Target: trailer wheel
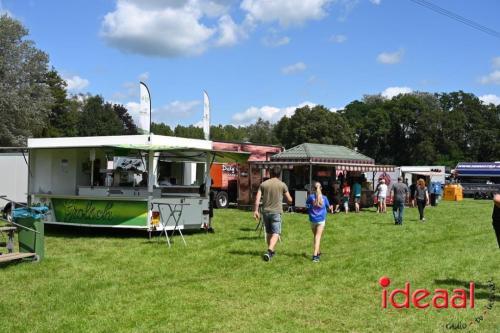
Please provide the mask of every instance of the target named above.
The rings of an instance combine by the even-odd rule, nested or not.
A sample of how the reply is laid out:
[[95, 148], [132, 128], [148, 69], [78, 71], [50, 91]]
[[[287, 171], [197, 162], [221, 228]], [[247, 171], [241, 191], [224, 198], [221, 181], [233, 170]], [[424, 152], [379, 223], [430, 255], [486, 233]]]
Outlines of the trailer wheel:
[[227, 208], [229, 200], [228, 201], [228, 196], [227, 192], [221, 191], [216, 194], [215, 203], [216, 207], [219, 208]]

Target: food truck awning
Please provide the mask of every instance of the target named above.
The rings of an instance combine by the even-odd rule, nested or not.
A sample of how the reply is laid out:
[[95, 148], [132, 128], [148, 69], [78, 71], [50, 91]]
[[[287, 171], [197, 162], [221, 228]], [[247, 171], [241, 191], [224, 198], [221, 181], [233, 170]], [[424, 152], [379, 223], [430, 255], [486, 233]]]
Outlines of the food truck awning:
[[429, 176], [429, 177], [436, 176], [440, 176], [444, 175], [444, 172], [440, 172], [424, 171], [405, 171], [405, 173], [414, 174], [414, 175]]
[[75, 148], [107, 148], [115, 150], [119, 154], [127, 155], [131, 151], [149, 151], [160, 152], [160, 156], [167, 156], [179, 160], [197, 160], [204, 161], [204, 153], [214, 156], [214, 161], [222, 163], [234, 162], [243, 163], [248, 160], [250, 154], [245, 152], [232, 152], [212, 150], [212, 141], [206, 140], [184, 138], [158, 135], [149, 135], [103, 136], [87, 137], [43, 138], [28, 139], [28, 149], [52, 149]]
[[284, 168], [292, 168], [297, 165], [321, 165], [334, 167], [338, 170], [367, 172], [370, 171], [382, 171], [389, 172], [394, 171], [394, 166], [390, 165], [376, 165], [374, 160], [362, 154], [343, 146], [319, 144], [305, 143], [271, 156], [271, 161], [263, 162], [253, 162], [252, 164], [260, 168], [268, 168], [273, 165], [280, 165]]
[[208, 151], [212, 150], [212, 141], [207, 140], [193, 139], [165, 136], [150, 134], [152, 135], [136, 135], [114, 136], [75, 137], [53, 138], [32, 138], [28, 139], [28, 149], [41, 148], [83, 148], [112, 147], [128, 149], [154, 151], [195, 149]]
[[445, 174], [445, 167], [443, 166], [401, 166], [400, 169], [401, 172], [410, 174], [433, 177], [434, 176], [444, 176]]
[[393, 172], [395, 167], [396, 166], [390, 165], [361, 164], [350, 163], [352, 164], [333, 163], [323, 162], [305, 162], [301, 161], [293, 162], [284, 162], [262, 161], [251, 162], [251, 165], [260, 169], [267, 169], [273, 166], [280, 166], [284, 169], [293, 169], [294, 166], [307, 165], [319, 165], [335, 167], [338, 171], [349, 171], [372, 172]]
[[461, 162], [456, 166], [455, 172], [461, 177], [500, 177], [500, 162], [483, 162], [467, 163]]

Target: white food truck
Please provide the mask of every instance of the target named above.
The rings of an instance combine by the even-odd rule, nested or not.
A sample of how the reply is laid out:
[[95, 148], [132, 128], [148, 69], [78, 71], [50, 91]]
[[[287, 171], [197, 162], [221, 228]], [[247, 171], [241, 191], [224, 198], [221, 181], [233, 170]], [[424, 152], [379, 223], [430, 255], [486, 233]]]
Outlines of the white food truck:
[[148, 230], [198, 229], [209, 224], [209, 166], [214, 161], [232, 161], [246, 157], [241, 154], [212, 151], [212, 141], [155, 135], [145, 135], [53, 138], [28, 139], [29, 157], [29, 174], [28, 191], [30, 203], [47, 205], [50, 209], [45, 223], [80, 226], [124, 228], [132, 228]]

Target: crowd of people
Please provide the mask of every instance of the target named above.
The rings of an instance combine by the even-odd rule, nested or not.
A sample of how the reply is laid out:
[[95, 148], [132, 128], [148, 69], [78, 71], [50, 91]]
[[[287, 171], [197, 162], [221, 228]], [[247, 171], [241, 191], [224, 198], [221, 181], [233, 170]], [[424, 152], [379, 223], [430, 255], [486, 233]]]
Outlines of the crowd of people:
[[[255, 220], [261, 218], [260, 208], [262, 208], [262, 217], [266, 233], [266, 240], [268, 248], [263, 257], [264, 261], [269, 261], [276, 255], [275, 248], [281, 233], [281, 224], [283, 210], [282, 206], [283, 198], [291, 205], [293, 200], [286, 184], [279, 179], [280, 173], [280, 167], [270, 169], [271, 178], [263, 182], [260, 186], [255, 200], [254, 213]], [[349, 213], [349, 200], [351, 193], [351, 188], [347, 182], [342, 182], [342, 188], [338, 182], [332, 183], [331, 196], [331, 204], [328, 197], [322, 193], [322, 186], [320, 182], [315, 182], [306, 201], [313, 239], [313, 247], [312, 262], [319, 262], [321, 254], [320, 248], [321, 238], [325, 227], [327, 212], [339, 213], [342, 205], [345, 212]], [[398, 177], [398, 182], [392, 185], [391, 189], [394, 221], [395, 225], [403, 225], [405, 204], [408, 200], [411, 207], [418, 206], [420, 222], [425, 222], [424, 211], [429, 202], [429, 193], [424, 179], [419, 179], [414, 186], [409, 186], [403, 182], [403, 177]], [[386, 202], [389, 189], [384, 179], [380, 179], [375, 192], [378, 199], [377, 213], [386, 213]], [[493, 225], [500, 248], [500, 193], [494, 196]], [[360, 182], [354, 182], [352, 186], [355, 207], [355, 211], [359, 212], [361, 196], [361, 186]]]
[[[349, 214], [349, 205], [352, 191], [355, 213], [360, 211], [362, 189], [360, 181], [354, 181], [351, 187], [345, 179], [339, 182], [333, 182], [327, 192], [328, 196], [323, 193], [321, 183], [315, 182], [311, 188], [310, 194], [307, 198], [306, 202], [313, 239], [313, 245], [312, 262], [319, 262], [321, 254], [320, 245], [323, 232], [325, 227], [327, 212], [336, 213], [343, 211]], [[275, 248], [281, 233], [281, 216], [283, 212], [283, 197], [291, 205], [293, 200], [286, 184], [279, 179], [281, 171], [279, 167], [275, 167], [270, 170], [271, 178], [263, 182], [260, 186], [255, 201], [254, 216], [257, 220], [262, 217], [265, 230], [268, 250], [264, 253], [263, 259], [268, 262], [276, 255]], [[403, 178], [399, 176], [398, 181], [389, 188], [384, 178], [380, 179], [375, 191], [375, 195], [377, 199], [377, 213], [387, 213], [387, 196], [391, 194], [394, 220], [395, 225], [403, 225], [404, 210], [407, 200], [412, 208], [417, 206], [421, 223], [425, 221], [424, 213], [425, 207], [429, 205], [429, 193], [424, 179], [418, 179], [416, 184], [409, 186], [403, 182]]]

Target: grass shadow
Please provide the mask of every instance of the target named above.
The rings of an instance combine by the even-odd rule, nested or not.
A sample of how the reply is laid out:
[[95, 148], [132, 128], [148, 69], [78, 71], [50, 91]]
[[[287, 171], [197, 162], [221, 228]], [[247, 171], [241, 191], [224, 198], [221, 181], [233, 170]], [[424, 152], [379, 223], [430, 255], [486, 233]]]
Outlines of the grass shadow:
[[[264, 253], [264, 251], [254, 250], [232, 250], [227, 252], [229, 253], [229, 254], [241, 256], [254, 256], [261, 257]], [[310, 256], [305, 253], [297, 253], [281, 252], [277, 251], [277, 256], [282, 256], [286, 257], [299, 258], [304, 257], [302, 258], [310, 259]]]
[[143, 230], [126, 229], [112, 228], [98, 228], [75, 226], [49, 225], [45, 225], [45, 236], [68, 238], [80, 238], [84, 237], [97, 238], [143, 238], [148, 237], [148, 233]]
[[254, 236], [238, 237], [234, 239], [238, 240], [263, 240], [265, 239], [261, 236], [256, 235]]
[[[68, 238], [116, 238], [121, 239], [138, 238], [149, 239], [149, 232], [146, 230], [142, 230], [122, 228], [102, 228], [75, 226], [53, 225], [47, 225], [45, 227], [45, 235], [53, 237]], [[207, 233], [203, 229], [195, 230], [188, 229], [186, 230], [182, 230], [183, 235], [186, 236], [193, 234]], [[160, 231], [155, 231], [150, 235], [153, 238], [159, 235]], [[172, 231], [169, 231], [169, 235], [171, 235]], [[175, 235], [178, 235], [177, 231]]]
[[[492, 290], [490, 285], [486, 283], [474, 282], [476, 290], [474, 295], [476, 299], [487, 299], [491, 300], [495, 302], [500, 302], [500, 295], [496, 293], [497, 288], [495, 284]], [[457, 287], [460, 287], [464, 289], [468, 289], [470, 281], [459, 280], [454, 278], [449, 278], [445, 279], [435, 279], [433, 283], [440, 284], [449, 285]]]

